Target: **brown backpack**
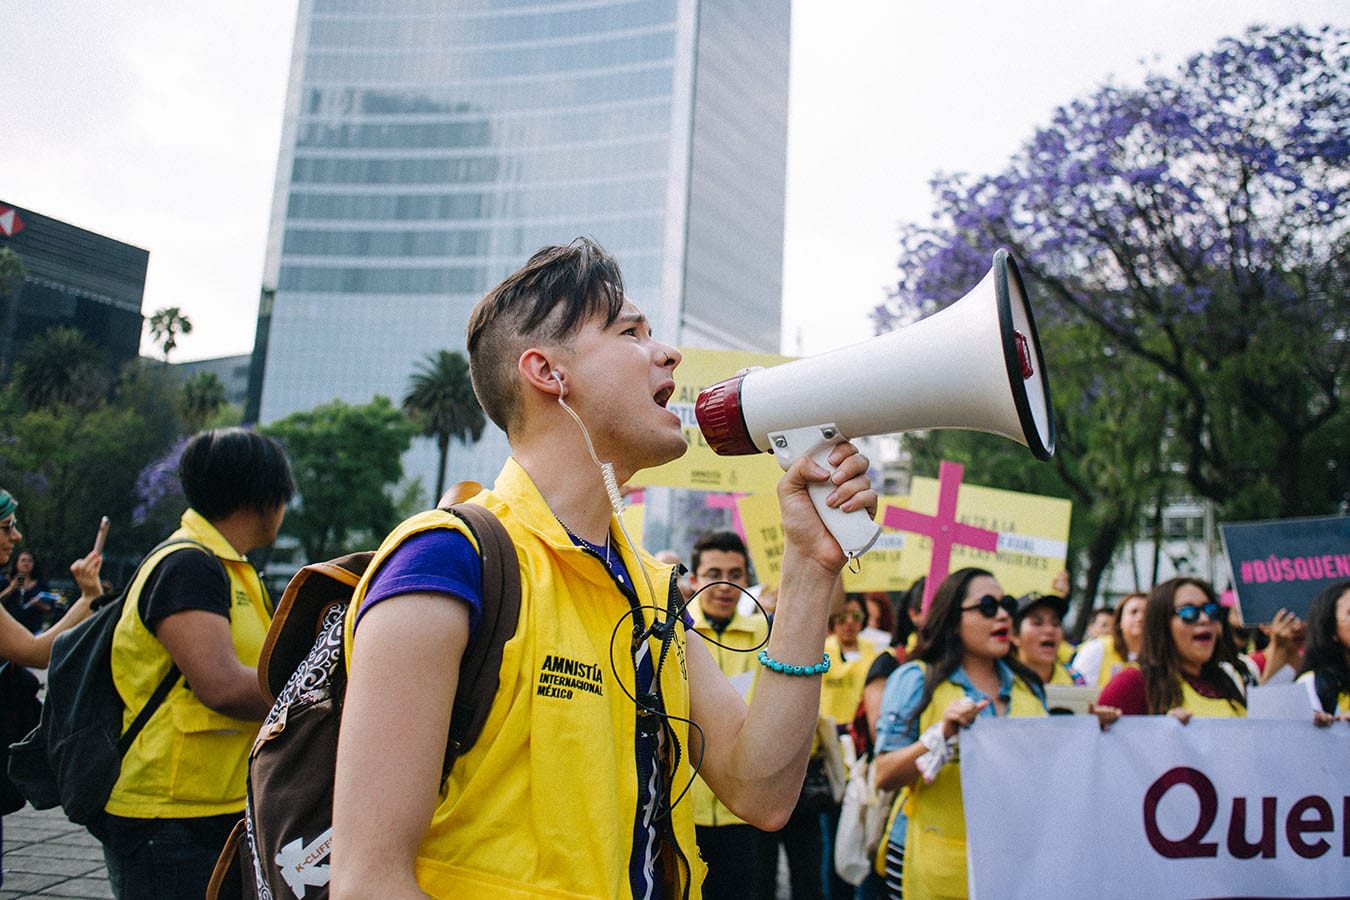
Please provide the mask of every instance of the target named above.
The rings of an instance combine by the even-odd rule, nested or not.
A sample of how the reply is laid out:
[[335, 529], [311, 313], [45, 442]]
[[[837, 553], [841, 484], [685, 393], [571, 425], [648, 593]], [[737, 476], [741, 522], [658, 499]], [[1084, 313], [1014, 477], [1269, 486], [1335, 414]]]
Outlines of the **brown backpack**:
[[[222, 852], [207, 891], [207, 900], [279, 900], [290, 897], [327, 898], [336, 751], [346, 680], [342, 623], [356, 585], [375, 554], [365, 551], [306, 566], [291, 579], [276, 610], [258, 665], [260, 686], [274, 704], [250, 752], [246, 808]], [[520, 604], [519, 567], [513, 543], [498, 518], [480, 506], [453, 501], [477, 494], [477, 485], [465, 483], [449, 490], [439, 506], [462, 519], [476, 538], [482, 558], [482, 619], [462, 659], [442, 777], [448, 775], [456, 758], [471, 747], [480, 732], [496, 692], [504, 643], [515, 633]]]

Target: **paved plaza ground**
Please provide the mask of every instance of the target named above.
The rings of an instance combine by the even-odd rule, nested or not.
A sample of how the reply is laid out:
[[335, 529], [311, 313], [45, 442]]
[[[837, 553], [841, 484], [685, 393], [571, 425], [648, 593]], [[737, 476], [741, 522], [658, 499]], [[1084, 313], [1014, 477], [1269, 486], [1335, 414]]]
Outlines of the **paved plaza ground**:
[[61, 809], [39, 811], [27, 807], [4, 818], [3, 884], [0, 888], [0, 900], [34, 897], [49, 900], [80, 900], [112, 898], [100, 843], [83, 827], [69, 822]]

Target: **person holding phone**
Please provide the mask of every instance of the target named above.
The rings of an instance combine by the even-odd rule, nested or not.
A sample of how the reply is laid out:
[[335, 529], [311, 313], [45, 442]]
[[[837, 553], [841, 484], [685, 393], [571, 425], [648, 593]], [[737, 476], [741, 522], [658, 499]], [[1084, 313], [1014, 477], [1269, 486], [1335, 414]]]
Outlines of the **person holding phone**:
[[[90, 615], [92, 602], [103, 593], [99, 577], [102, 560], [100, 552], [92, 551], [84, 557], [71, 564], [70, 571], [81, 591], [81, 596], [58, 621], [49, 628], [35, 635], [6, 610], [0, 612], [0, 659], [28, 667], [45, 668], [49, 663], [52, 643], [57, 635], [79, 623]], [[7, 564], [14, 553], [14, 548], [22, 539], [16, 514], [18, 503], [8, 491], [0, 487], [0, 565]]]
[[[0, 662], [7, 666], [45, 668], [50, 661], [51, 649], [55, 637], [88, 617], [94, 600], [102, 594], [99, 576], [102, 558], [100, 553], [93, 551], [70, 565], [70, 570], [81, 590], [81, 596], [60, 619], [44, 632], [35, 635], [5, 609], [0, 609]], [[23, 539], [17, 518], [18, 501], [6, 490], [0, 487], [0, 565], [6, 565], [14, 554], [14, 548]], [[0, 739], [3, 743], [6, 760], [8, 744], [22, 739], [25, 735], [8, 733], [9, 715], [0, 718]], [[0, 824], [0, 847], [3, 843], [3, 832]], [[0, 866], [0, 884], [3, 884], [3, 868]], [[30, 673], [23, 673], [29, 679], [34, 678]]]
[[0, 598], [6, 610], [34, 633], [40, 631], [46, 623], [47, 616], [52, 610], [50, 599], [51, 587], [43, 575], [42, 566], [33, 550], [25, 548], [12, 555], [9, 566], [8, 582], [0, 592]]

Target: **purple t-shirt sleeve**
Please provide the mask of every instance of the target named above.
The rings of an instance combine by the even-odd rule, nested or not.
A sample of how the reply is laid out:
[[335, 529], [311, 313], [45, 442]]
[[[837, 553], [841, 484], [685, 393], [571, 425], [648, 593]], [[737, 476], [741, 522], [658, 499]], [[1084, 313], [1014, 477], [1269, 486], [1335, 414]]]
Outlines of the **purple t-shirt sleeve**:
[[356, 625], [372, 606], [392, 596], [417, 592], [429, 592], [449, 594], [468, 604], [470, 611], [470, 637], [475, 632], [481, 618], [482, 602], [481, 592], [482, 564], [479, 554], [466, 536], [452, 529], [436, 529], [417, 533], [400, 544], [385, 560], [371, 582], [358, 611]]

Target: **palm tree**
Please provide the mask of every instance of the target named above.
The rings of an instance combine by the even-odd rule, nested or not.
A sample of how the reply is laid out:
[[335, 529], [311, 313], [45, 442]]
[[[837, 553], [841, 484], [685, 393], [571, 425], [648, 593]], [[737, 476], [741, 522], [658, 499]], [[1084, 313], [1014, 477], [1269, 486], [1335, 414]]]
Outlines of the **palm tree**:
[[170, 352], [177, 347], [177, 336], [190, 334], [192, 330], [192, 323], [181, 311], [177, 306], [158, 309], [149, 320], [151, 338], [159, 345], [164, 356], [164, 364], [167, 369]]
[[215, 373], [208, 371], [197, 371], [183, 383], [180, 397], [183, 416], [192, 431], [202, 430], [208, 422], [227, 401], [226, 388]]
[[435, 496], [438, 501], [444, 490], [448, 448], [452, 438], [466, 445], [480, 439], [486, 423], [484, 414], [473, 392], [467, 361], [461, 353], [442, 350], [427, 355], [410, 380], [409, 391], [403, 401], [403, 408], [422, 429], [422, 434], [436, 438], [439, 454], [439, 463]]
[[110, 373], [105, 369], [103, 349], [88, 340], [80, 330], [69, 326], [54, 326], [33, 340], [20, 357], [15, 367], [14, 380], [25, 409], [34, 410], [69, 404], [81, 409], [90, 408], [106, 395], [111, 379]]

